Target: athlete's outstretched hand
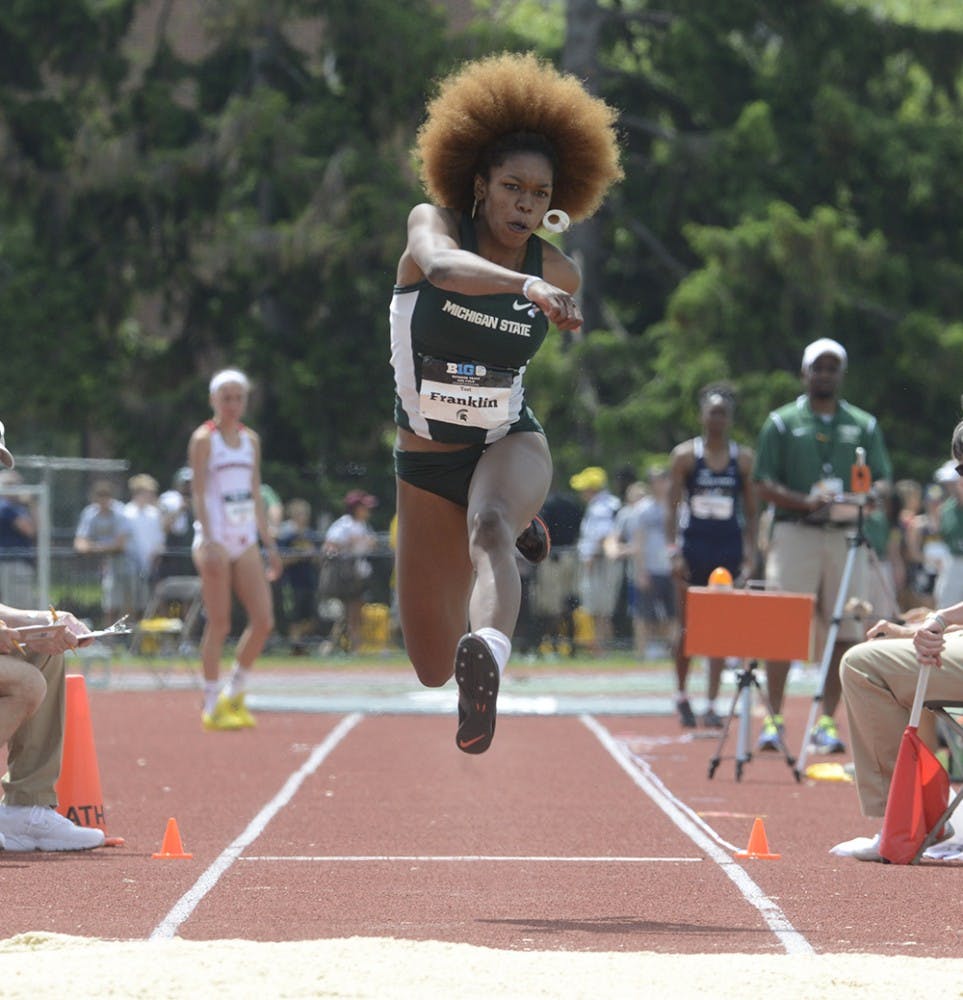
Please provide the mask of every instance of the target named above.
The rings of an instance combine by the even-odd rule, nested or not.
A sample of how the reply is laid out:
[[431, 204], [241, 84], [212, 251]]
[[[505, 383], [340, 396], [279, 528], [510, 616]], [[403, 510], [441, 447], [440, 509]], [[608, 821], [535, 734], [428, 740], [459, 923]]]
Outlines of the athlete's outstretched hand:
[[527, 296], [546, 316], [558, 329], [569, 330], [579, 330], [583, 320], [579, 307], [571, 294], [543, 279], [540, 279], [529, 284]]

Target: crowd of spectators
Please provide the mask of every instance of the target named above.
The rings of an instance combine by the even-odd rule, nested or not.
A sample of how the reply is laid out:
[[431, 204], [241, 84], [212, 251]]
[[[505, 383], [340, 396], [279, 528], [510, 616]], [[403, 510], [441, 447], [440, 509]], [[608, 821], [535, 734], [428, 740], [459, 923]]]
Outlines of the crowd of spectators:
[[[666, 659], [676, 648], [680, 626], [670, 564], [676, 539], [667, 536], [669, 467], [656, 462], [638, 474], [624, 464], [610, 477], [601, 466], [588, 466], [550, 494], [541, 513], [553, 536], [551, 556], [538, 566], [523, 566], [524, 601], [519, 624], [519, 651], [532, 655], [633, 653], [640, 661]], [[370, 601], [391, 603], [391, 548], [367, 521], [378, 500], [362, 489], [347, 492], [340, 511], [314, 515], [309, 502], [297, 496], [285, 502], [267, 485], [264, 497], [285, 570], [273, 587], [278, 641], [298, 652], [311, 652], [339, 614], [344, 620], [343, 651], [359, 645], [361, 605]], [[97, 479], [89, 490], [89, 502], [78, 514], [73, 544], [77, 557], [90, 562], [101, 584], [101, 624], [143, 613], [156, 583], [165, 577], [195, 574], [190, 553], [193, 531], [190, 467], [178, 469], [164, 492], [150, 473], [130, 476], [124, 497], [110, 479]], [[899, 611], [948, 605], [963, 599], [963, 481], [947, 462], [926, 483], [904, 478], [873, 496], [865, 511], [865, 531], [884, 581], [873, 584], [896, 595]], [[0, 472], [0, 599], [17, 607], [36, 603], [36, 498], [18, 492], [20, 471]], [[771, 523], [764, 515], [759, 523], [755, 575], [762, 578]], [[884, 593], [870, 593], [865, 614], [883, 613]]]

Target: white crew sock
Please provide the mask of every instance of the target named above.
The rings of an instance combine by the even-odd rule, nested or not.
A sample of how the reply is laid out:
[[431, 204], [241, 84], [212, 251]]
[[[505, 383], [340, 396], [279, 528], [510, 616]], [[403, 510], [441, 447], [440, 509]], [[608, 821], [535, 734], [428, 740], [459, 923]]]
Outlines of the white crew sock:
[[234, 661], [232, 671], [225, 689], [228, 698], [235, 698], [246, 690], [249, 673], [249, 670], [242, 668], [238, 662]]
[[220, 693], [220, 681], [213, 681], [205, 680], [204, 685], [204, 712], [207, 714], [213, 714], [216, 703]]
[[503, 674], [511, 653], [511, 641], [509, 637], [497, 629], [490, 627], [484, 627], [479, 629], [473, 630], [473, 634], [483, 639], [489, 647], [498, 666], [500, 676]]

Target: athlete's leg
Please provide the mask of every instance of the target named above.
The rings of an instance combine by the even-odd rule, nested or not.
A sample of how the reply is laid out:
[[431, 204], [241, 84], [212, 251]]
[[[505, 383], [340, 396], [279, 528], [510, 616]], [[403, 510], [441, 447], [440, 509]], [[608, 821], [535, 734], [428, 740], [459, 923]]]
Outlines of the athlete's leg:
[[469, 550], [476, 577], [471, 596], [469, 611], [471, 628], [492, 627], [510, 637], [514, 630], [520, 606], [521, 584], [515, 557], [515, 539], [542, 506], [551, 483], [552, 462], [545, 436], [536, 432], [527, 432], [507, 436], [490, 446], [480, 459], [471, 482], [468, 513]]
[[205, 616], [205, 624], [200, 645], [201, 663], [205, 682], [216, 682], [219, 678], [221, 654], [230, 626], [231, 596], [231, 570], [228, 555], [223, 546], [216, 542], [208, 541], [193, 549], [192, 556], [201, 581], [202, 600]]
[[399, 619], [407, 653], [422, 684], [441, 687], [452, 676], [455, 647], [468, 626], [468, 601], [474, 574], [468, 552], [466, 512], [462, 506], [397, 479], [398, 530], [395, 563]]
[[349, 648], [350, 652], [356, 652], [361, 644], [362, 624], [363, 598], [359, 596], [344, 601], [345, 609], [345, 618], [347, 630]]
[[679, 627], [676, 632], [674, 647], [674, 661], [676, 677], [677, 691], [680, 696], [684, 696], [687, 688], [687, 681], [690, 665], [690, 658], [685, 652], [685, 613], [688, 584], [683, 571], [680, 567], [673, 577], [676, 587], [676, 605], [678, 612]]
[[721, 679], [725, 662], [723, 658], [712, 657], [708, 661], [708, 671], [707, 694], [709, 704], [712, 706], [719, 694], [721, 683]]
[[238, 665], [245, 670], [249, 669], [263, 648], [274, 627], [273, 605], [271, 592], [265, 573], [265, 569], [258, 546], [252, 544], [231, 565], [232, 586], [249, 619], [236, 646], [235, 657]]

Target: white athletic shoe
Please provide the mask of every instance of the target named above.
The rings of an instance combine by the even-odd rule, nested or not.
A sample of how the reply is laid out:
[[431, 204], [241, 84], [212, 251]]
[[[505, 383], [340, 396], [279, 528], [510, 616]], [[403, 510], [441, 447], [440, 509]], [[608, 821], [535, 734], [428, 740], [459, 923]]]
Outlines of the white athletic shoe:
[[8, 851], [64, 851], [87, 850], [102, 846], [105, 840], [104, 832], [99, 829], [78, 826], [52, 808], [40, 806], [15, 806], [0, 804], [0, 837], [5, 843], [4, 849]]

